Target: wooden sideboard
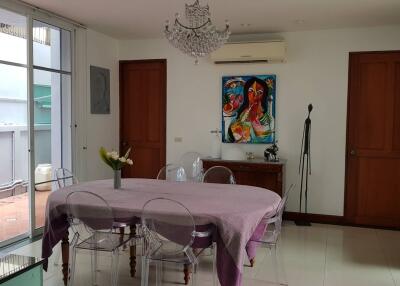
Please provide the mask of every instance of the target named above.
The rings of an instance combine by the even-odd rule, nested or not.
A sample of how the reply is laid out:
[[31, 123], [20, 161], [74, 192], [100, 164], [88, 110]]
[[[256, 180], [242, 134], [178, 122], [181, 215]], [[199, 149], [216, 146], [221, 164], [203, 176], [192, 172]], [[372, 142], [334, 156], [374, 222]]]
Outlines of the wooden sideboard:
[[207, 159], [203, 159], [203, 163], [204, 171], [214, 166], [224, 166], [230, 169], [234, 173], [237, 184], [255, 186], [265, 188], [275, 192], [281, 196], [284, 189], [284, 184], [285, 160], [277, 162], [269, 162], [259, 158], [241, 161], [227, 160], [205, 158]]

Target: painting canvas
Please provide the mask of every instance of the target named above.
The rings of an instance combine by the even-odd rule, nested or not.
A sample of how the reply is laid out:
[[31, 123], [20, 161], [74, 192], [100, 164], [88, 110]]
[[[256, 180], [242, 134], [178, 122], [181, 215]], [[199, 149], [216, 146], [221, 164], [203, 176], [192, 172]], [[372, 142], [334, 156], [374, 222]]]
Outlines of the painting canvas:
[[110, 70], [103, 68], [94, 66], [90, 66], [90, 94], [91, 114], [110, 114]]
[[276, 93], [276, 75], [256, 75], [254, 76], [225, 76], [222, 80], [222, 131], [224, 143], [252, 143], [269, 144], [275, 142], [275, 115]]

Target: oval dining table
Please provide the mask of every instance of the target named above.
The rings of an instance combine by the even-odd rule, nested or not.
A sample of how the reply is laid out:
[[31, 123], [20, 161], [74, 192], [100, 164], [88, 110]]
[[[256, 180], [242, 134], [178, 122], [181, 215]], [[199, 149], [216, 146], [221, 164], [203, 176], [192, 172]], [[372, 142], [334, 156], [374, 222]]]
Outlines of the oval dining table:
[[148, 179], [123, 179], [121, 189], [113, 189], [113, 180], [104, 180], [92, 181], [69, 186], [54, 192], [49, 196], [46, 209], [45, 226], [42, 243], [42, 258], [47, 259], [51, 256], [53, 247], [62, 240], [62, 250], [64, 283], [67, 284], [69, 263], [68, 261], [69, 253], [68, 231], [69, 227], [67, 216], [66, 198], [69, 193], [77, 191], [90, 191], [99, 195], [111, 206], [116, 221], [120, 222], [138, 221], [143, 207], [146, 202], [155, 198], [166, 198], [178, 201], [189, 209], [197, 226], [213, 225], [216, 230], [215, 240], [217, 244], [217, 272], [221, 286], [241, 286], [245, 253], [251, 259], [255, 257], [254, 245], [249, 241], [256, 236], [263, 236], [266, 226], [261, 224], [263, 217], [273, 216], [281, 199], [279, 195], [266, 189], [251, 186], [181, 182], [172, 182]]

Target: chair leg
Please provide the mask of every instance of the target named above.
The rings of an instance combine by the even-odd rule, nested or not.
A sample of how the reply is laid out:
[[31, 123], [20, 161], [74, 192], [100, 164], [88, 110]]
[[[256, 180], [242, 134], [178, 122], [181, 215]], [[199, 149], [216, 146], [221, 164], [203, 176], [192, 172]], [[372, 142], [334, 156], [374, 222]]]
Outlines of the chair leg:
[[119, 249], [117, 249], [112, 252], [112, 256], [111, 275], [111, 284], [112, 286], [116, 286], [118, 285], [119, 273]]
[[97, 255], [98, 255], [96, 250], [91, 250], [91, 262], [92, 274], [91, 272], [92, 278], [92, 285], [97, 285], [97, 275], [98, 263], [98, 259]]
[[277, 244], [275, 246], [276, 251], [275, 249], [276, 260], [278, 272], [278, 285], [281, 285], [288, 286], [285, 269], [283, 263], [283, 262], [281, 259], [280, 253], [280, 249]]
[[142, 256], [142, 267], [141, 282], [141, 286], [148, 286], [149, 268], [149, 260], [144, 256]]
[[195, 263], [194, 263], [190, 266], [192, 266], [192, 286], [196, 286], [197, 284], [197, 269], [198, 265]]
[[213, 278], [213, 286], [217, 286], [217, 255], [216, 244], [214, 244], [212, 248], [213, 264], [213, 274], [212, 272]]
[[[119, 227], [120, 239], [120, 243], [122, 243], [124, 239], [125, 233], [125, 228], [123, 227]], [[125, 246], [124, 244], [123, 249], [126, 249], [126, 245]]]
[[76, 257], [76, 251], [77, 251], [73, 246], [72, 250], [70, 266], [69, 275], [69, 279], [67, 283], [68, 286], [74, 286], [75, 271]]
[[271, 245], [270, 247], [272, 262], [273, 280], [274, 285], [284, 285], [286, 284], [281, 284], [280, 277], [280, 271], [278, 254], [276, 245]]
[[147, 245], [147, 242], [145, 238], [140, 238], [141, 248], [141, 252], [142, 250], [141, 254], [143, 257], [146, 253]]
[[163, 262], [161, 261], [157, 261], [156, 264], [156, 286], [160, 286], [162, 285], [163, 271]]

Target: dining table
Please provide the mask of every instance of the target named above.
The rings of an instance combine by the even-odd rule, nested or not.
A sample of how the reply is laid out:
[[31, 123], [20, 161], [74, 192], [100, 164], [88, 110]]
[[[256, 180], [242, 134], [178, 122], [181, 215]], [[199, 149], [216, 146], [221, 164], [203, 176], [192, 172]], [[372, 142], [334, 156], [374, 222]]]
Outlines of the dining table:
[[[157, 198], [166, 198], [180, 202], [189, 210], [195, 221], [196, 229], [212, 225], [215, 229], [213, 238], [217, 246], [217, 273], [221, 286], [242, 286], [243, 267], [246, 255], [250, 260], [254, 260], [256, 244], [251, 241], [258, 240], [264, 233], [267, 226], [262, 223], [264, 217], [273, 217], [281, 200], [279, 195], [267, 189], [252, 186], [185, 182], [173, 182], [160, 180], [132, 178], [122, 179], [121, 189], [113, 189], [113, 180], [100, 180], [81, 183], [66, 187], [51, 193], [47, 201], [44, 232], [42, 242], [42, 258], [48, 260], [52, 253], [53, 248], [61, 241], [62, 253], [62, 270], [65, 286], [68, 280], [69, 256], [69, 224], [66, 197], [72, 192], [87, 191], [95, 193], [102, 197], [111, 207], [115, 221], [124, 222], [131, 225], [131, 233], [135, 233], [135, 225], [139, 223], [143, 207], [147, 201]], [[135, 272], [135, 245], [131, 245], [131, 277]], [[188, 274], [186, 270], [184, 282], [188, 283]], [[43, 268], [47, 270], [47, 262]], [[81, 206], [86, 202], [80, 202]]]

